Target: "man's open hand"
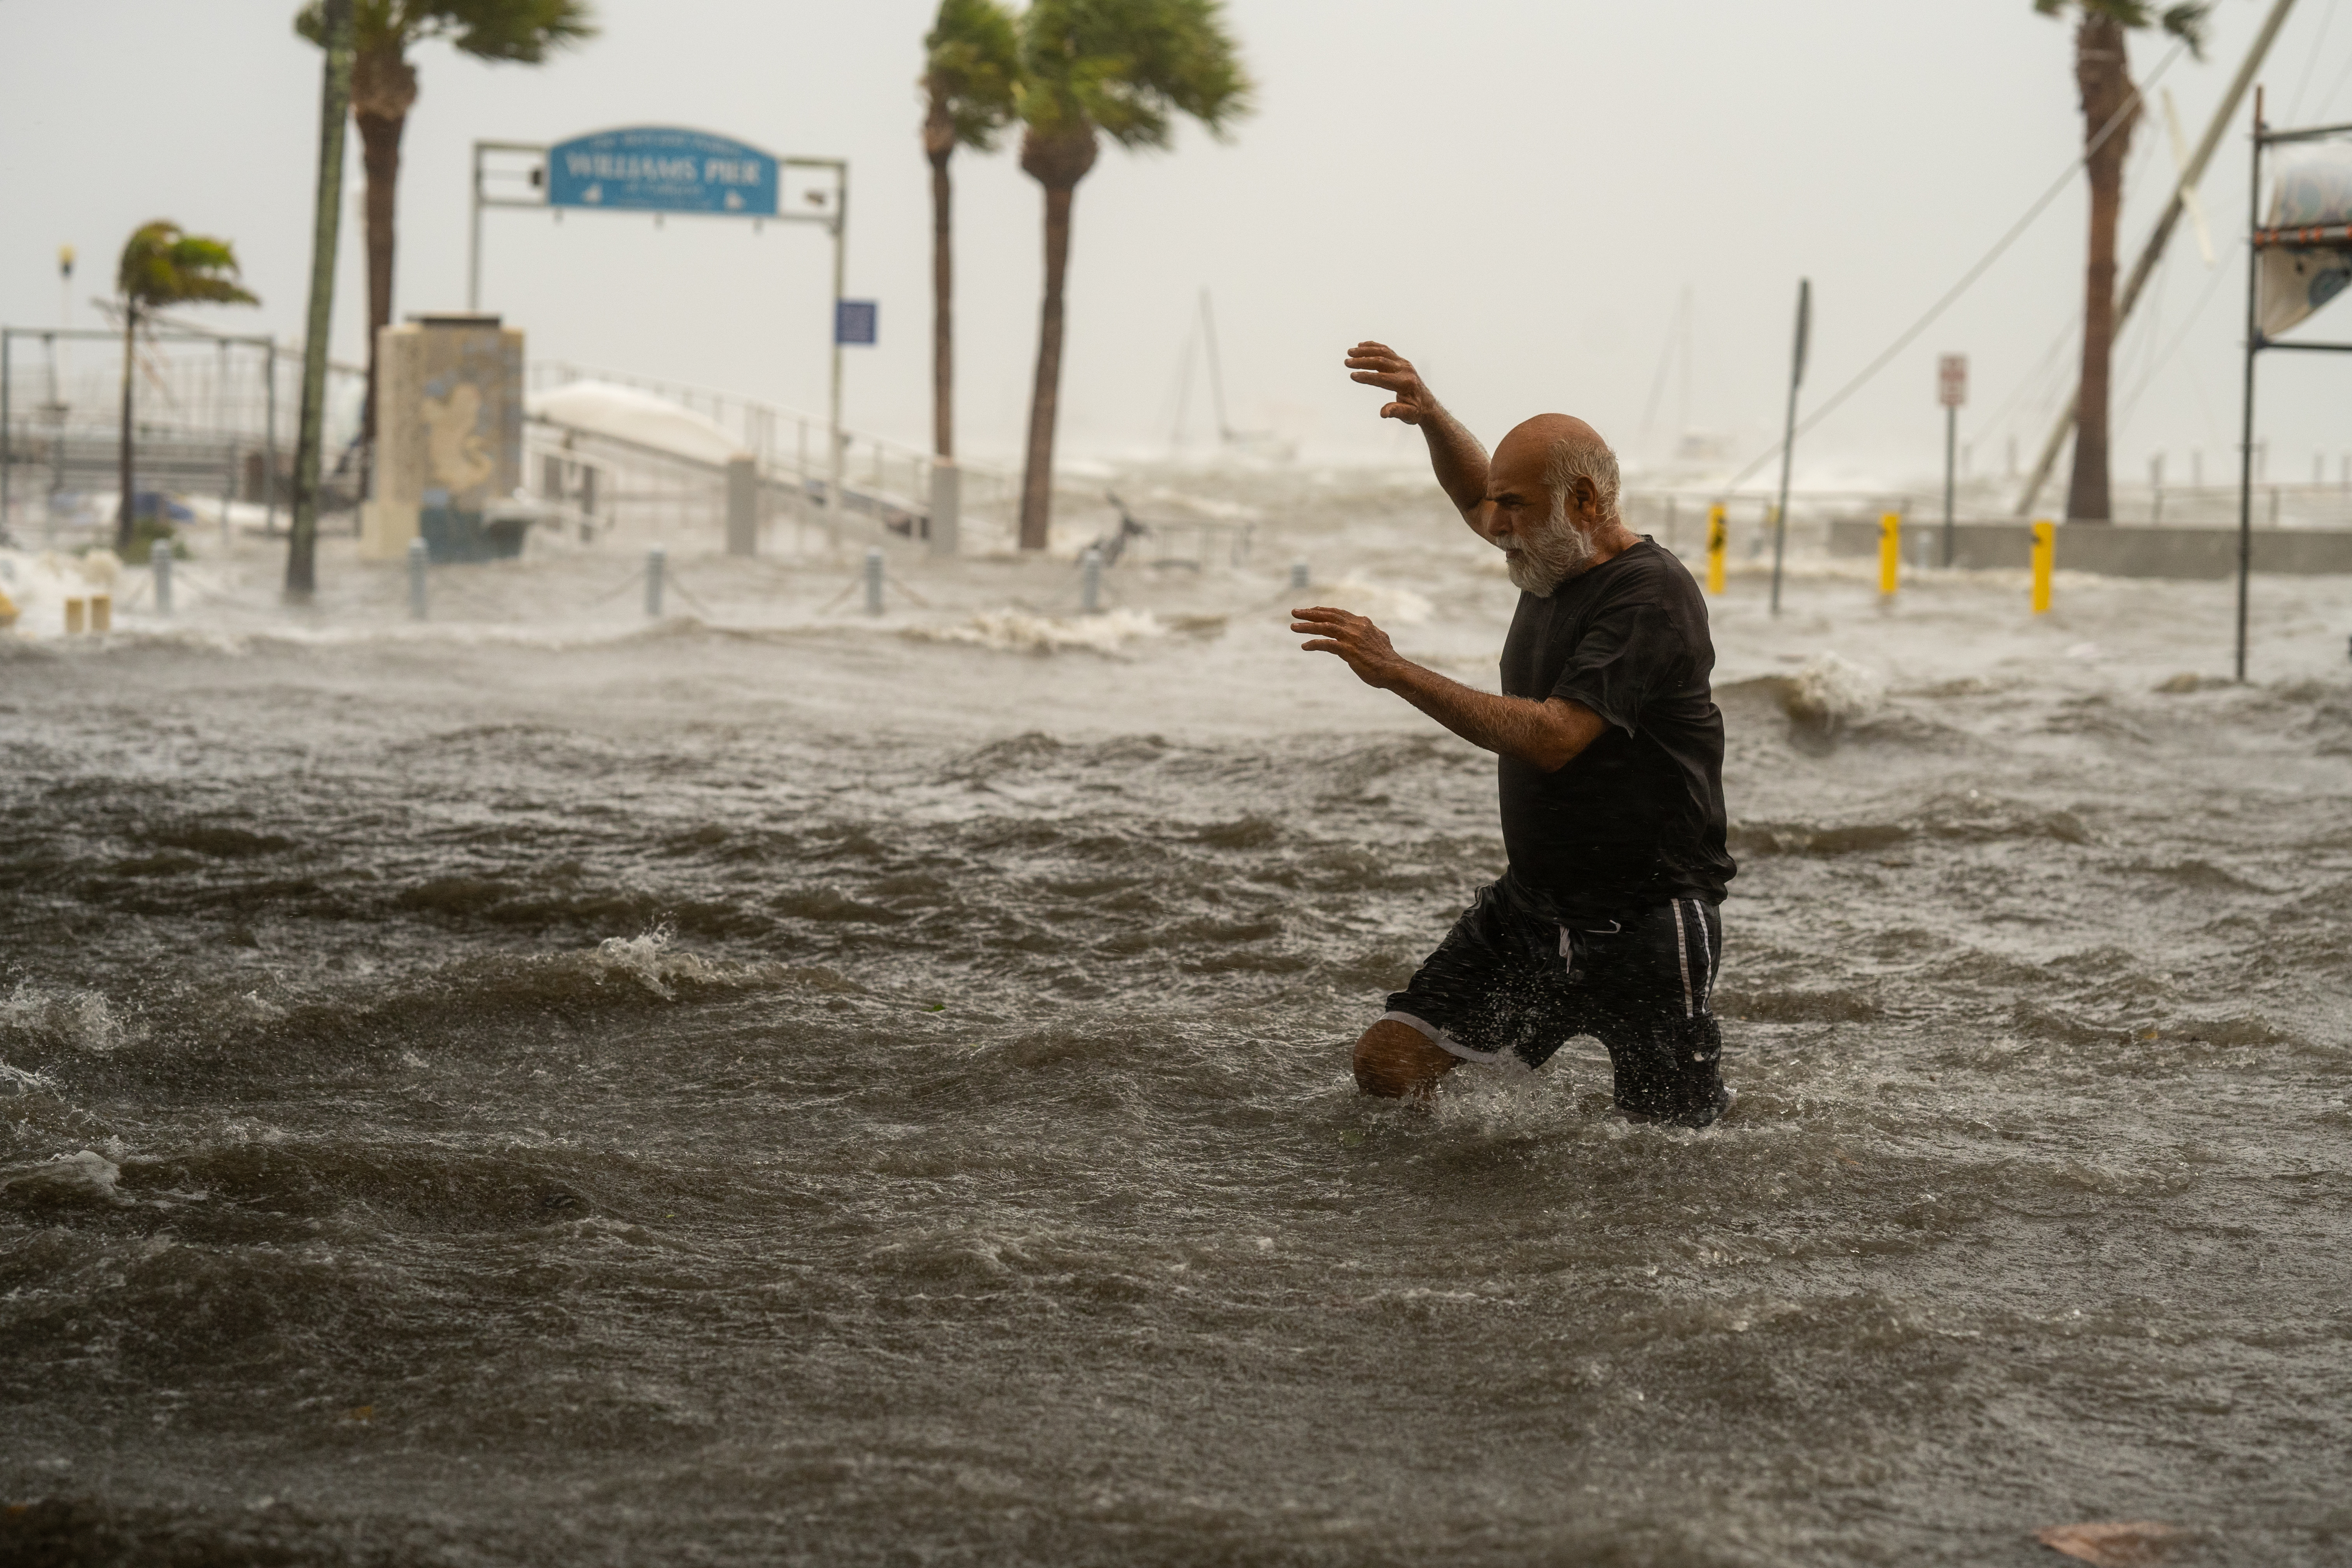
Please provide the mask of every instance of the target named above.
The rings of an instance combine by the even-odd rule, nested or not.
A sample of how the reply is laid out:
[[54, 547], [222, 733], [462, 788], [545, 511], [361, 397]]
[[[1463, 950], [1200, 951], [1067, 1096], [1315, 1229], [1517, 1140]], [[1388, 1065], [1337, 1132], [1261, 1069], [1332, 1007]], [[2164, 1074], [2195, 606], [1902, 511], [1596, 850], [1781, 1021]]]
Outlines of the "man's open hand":
[[1399, 673], [1412, 667], [1395, 652], [1388, 636], [1368, 618], [1335, 607], [1294, 608], [1292, 632], [1311, 634], [1312, 639], [1301, 645], [1304, 651], [1326, 651], [1343, 658], [1362, 682], [1383, 689], [1392, 685]]
[[1418, 426], [1428, 416], [1438, 412], [1439, 405], [1410, 362], [1383, 344], [1369, 341], [1358, 343], [1344, 361], [1352, 373], [1350, 379], [1359, 384], [1379, 386], [1391, 393], [1392, 399], [1379, 411], [1382, 418], [1396, 418], [1410, 426]]

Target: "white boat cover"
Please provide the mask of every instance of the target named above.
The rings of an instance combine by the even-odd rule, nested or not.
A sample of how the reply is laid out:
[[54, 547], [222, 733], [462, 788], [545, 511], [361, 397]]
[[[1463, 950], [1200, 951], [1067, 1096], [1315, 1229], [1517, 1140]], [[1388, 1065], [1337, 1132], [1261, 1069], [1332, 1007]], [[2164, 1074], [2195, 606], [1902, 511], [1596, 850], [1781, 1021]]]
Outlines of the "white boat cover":
[[526, 405], [530, 417], [586, 433], [616, 438], [688, 460], [720, 465], [744, 452], [740, 442], [712, 419], [656, 394], [609, 382], [582, 380], [529, 395]]

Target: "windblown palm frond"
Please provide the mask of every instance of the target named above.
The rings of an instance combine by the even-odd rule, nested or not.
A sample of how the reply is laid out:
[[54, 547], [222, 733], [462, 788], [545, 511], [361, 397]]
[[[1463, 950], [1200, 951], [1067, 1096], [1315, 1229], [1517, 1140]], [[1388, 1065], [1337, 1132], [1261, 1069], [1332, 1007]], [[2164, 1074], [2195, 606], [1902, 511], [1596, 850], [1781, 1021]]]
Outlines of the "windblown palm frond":
[[174, 222], [159, 220], [142, 226], [126, 244], [118, 267], [117, 289], [129, 300], [143, 308], [197, 302], [258, 304], [257, 298], [235, 280], [240, 268], [228, 242], [184, 234]]
[[132, 548], [137, 492], [134, 481], [134, 390], [137, 334], [144, 313], [167, 305], [188, 303], [259, 303], [257, 297], [236, 281], [239, 268], [232, 247], [226, 241], [184, 233], [177, 223], [161, 218], [141, 226], [128, 240], [118, 263], [116, 284], [122, 300], [124, 350], [119, 445], [119, 493], [116, 545], [119, 553]]
[[[593, 10], [585, 0], [358, 0], [353, 8], [353, 46], [359, 54], [391, 50], [403, 53], [410, 44], [445, 36], [460, 51], [487, 60], [541, 64], [550, 51], [586, 40], [596, 34]], [[294, 26], [299, 35], [315, 45], [322, 43], [324, 24], [320, 0], [310, 0], [297, 12]]]
[[1014, 118], [1020, 60], [1018, 26], [1012, 16], [997, 0], [943, 0], [933, 28], [925, 39], [925, 68], [922, 82], [935, 121], [943, 121], [953, 144], [984, 152], [994, 151], [1000, 132]]
[[2187, 41], [2192, 54], [2200, 58], [2209, 28], [2211, 0], [2194, 0], [2160, 8], [2146, 0], [2033, 0], [2033, 9], [2042, 16], [2055, 16], [2071, 10], [2108, 18], [2127, 30], [2140, 30], [2155, 25], [2166, 34]]
[[1222, 0], [1035, 0], [1023, 20], [1024, 81], [1020, 112], [1031, 127], [1048, 135], [1089, 124], [1124, 147], [1162, 149], [1170, 144], [1176, 113], [1189, 115], [1222, 139], [1231, 122], [1250, 111], [1253, 88], [1223, 23]]

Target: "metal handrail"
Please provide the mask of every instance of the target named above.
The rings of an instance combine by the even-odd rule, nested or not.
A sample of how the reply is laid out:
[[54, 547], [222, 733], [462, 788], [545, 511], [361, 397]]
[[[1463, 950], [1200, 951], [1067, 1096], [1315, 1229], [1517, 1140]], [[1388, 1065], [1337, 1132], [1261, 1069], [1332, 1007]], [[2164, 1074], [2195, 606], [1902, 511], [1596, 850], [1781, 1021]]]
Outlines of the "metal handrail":
[[[656, 394], [696, 413], [705, 413], [722, 426], [728, 423], [726, 412], [730, 405], [743, 415], [755, 415], [775, 423], [788, 422], [816, 429], [827, 424], [824, 416], [737, 394], [563, 361], [540, 360], [530, 363], [527, 380], [535, 391], [551, 378], [558, 385], [583, 380], [606, 382]], [[844, 426], [840, 432], [846, 444], [876, 449], [889, 457], [928, 464], [937, 460], [935, 454], [917, 446]], [[1012, 483], [1016, 477], [1009, 471], [957, 458], [957, 465], [963, 472]], [[742, 434], [751, 436], [747, 421]]]

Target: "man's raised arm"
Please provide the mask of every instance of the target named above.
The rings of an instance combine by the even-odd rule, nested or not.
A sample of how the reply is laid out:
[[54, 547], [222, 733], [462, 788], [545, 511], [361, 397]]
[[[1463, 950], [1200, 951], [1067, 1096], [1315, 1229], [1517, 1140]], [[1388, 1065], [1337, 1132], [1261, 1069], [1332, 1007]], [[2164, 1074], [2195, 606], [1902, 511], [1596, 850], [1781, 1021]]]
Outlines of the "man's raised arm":
[[1411, 363], [1383, 344], [1367, 340], [1350, 351], [1345, 362], [1355, 383], [1381, 387], [1392, 397], [1380, 411], [1382, 418], [1394, 418], [1423, 430], [1436, 479], [1473, 529], [1487, 538], [1482, 521], [1489, 463], [1485, 448], [1434, 397]]

